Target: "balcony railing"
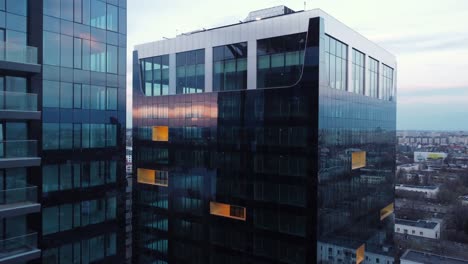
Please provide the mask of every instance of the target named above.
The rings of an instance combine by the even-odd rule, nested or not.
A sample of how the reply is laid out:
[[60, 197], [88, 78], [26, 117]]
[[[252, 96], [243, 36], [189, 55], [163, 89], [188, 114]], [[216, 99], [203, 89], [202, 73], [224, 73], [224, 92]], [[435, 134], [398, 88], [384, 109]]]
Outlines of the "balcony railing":
[[26, 93], [16, 92], [0, 91], [0, 110], [15, 111], [37, 111], [37, 94]]
[[37, 141], [33, 140], [13, 140], [9, 141], [0, 141], [0, 159], [13, 158], [26, 158], [37, 157]]
[[37, 249], [37, 233], [31, 233], [26, 235], [0, 240], [0, 259], [28, 252]]
[[37, 187], [35, 186], [27, 186], [29, 187], [10, 189], [0, 191], [0, 207], [2, 207], [8, 205], [23, 203], [36, 203], [37, 201]]
[[0, 42], [0, 60], [14, 62], [32, 64], [37, 64], [38, 56], [38, 49], [35, 47], [28, 46], [15, 43], [7, 42]]

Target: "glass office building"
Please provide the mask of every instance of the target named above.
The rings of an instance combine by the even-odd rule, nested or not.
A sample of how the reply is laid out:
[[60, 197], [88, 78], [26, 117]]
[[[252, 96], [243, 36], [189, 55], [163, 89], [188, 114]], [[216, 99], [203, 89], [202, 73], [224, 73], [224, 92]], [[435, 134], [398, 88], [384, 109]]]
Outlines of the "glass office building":
[[0, 5], [0, 117], [1, 121], [0, 140], [0, 202], [1, 232], [0, 263], [120, 263], [125, 259], [124, 201], [125, 175], [126, 55], [126, 0], [1, 0]]
[[135, 46], [133, 61], [133, 144], [134, 188], [133, 259], [135, 263], [361, 263], [393, 263], [393, 218], [396, 106], [396, 58], [319, 9], [296, 12], [281, 6], [254, 12], [242, 23], [188, 33], [169, 39]]

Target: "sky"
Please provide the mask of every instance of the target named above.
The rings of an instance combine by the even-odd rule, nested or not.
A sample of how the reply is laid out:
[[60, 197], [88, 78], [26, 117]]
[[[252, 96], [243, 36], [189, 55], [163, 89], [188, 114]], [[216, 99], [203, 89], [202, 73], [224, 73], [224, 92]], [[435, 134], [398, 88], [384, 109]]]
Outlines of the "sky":
[[[397, 75], [397, 90], [398, 98], [397, 129], [432, 130], [468, 130], [468, 21], [468, 0], [308, 0], [228, 0], [127, 0], [128, 16], [128, 48], [127, 109], [131, 109], [132, 72], [131, 65], [133, 47], [138, 44], [160, 40], [164, 37], [173, 37], [177, 34], [203, 28], [207, 28], [235, 23], [245, 18], [250, 11], [280, 5], [285, 5], [294, 10], [303, 10], [306, 1], [306, 9], [320, 8], [366, 37], [396, 55], [398, 64]], [[131, 114], [129, 110], [127, 120], [131, 125]]]

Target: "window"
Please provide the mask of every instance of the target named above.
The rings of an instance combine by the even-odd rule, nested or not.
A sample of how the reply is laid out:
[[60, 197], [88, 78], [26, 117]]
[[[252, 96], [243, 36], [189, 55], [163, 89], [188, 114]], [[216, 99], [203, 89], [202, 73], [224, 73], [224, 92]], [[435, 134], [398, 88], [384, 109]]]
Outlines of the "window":
[[105, 110], [106, 108], [106, 88], [103, 86], [94, 86], [94, 85], [90, 87], [90, 109], [99, 110]]
[[265, 39], [259, 40], [257, 42], [257, 87], [261, 88], [287, 86], [295, 84], [299, 79], [302, 71], [306, 38], [306, 33], [298, 33], [289, 35]]
[[366, 152], [364, 151], [358, 151], [356, 152], [352, 152], [352, 170], [362, 168], [366, 166]]
[[325, 37], [325, 66], [328, 70], [326, 74], [328, 78], [329, 84], [331, 88], [342, 90], [347, 90], [347, 50], [348, 46], [345, 44], [327, 35]]
[[105, 3], [100, 1], [101, 0], [91, 0], [91, 6], [90, 11], [91, 9], [90, 25], [97, 28], [106, 29], [106, 22], [107, 24], [106, 17], [106, 5]]
[[232, 44], [223, 46], [213, 47], [213, 90], [216, 91], [238, 90], [247, 89], [247, 42]]
[[72, 204], [62, 204], [64, 205], [60, 205], [60, 212], [59, 216], [60, 226], [60, 231], [64, 231], [68, 230], [72, 228], [73, 218], [73, 209]]
[[58, 207], [47, 207], [42, 209], [42, 226], [43, 234], [45, 235], [58, 232], [59, 230], [59, 212]]
[[18, 15], [27, 16], [27, 0], [7, 0], [6, 2], [6, 6], [7, 12], [16, 14]]
[[117, 74], [118, 58], [118, 47], [111, 45], [107, 45], [107, 72]]
[[353, 66], [352, 79], [353, 85], [353, 89], [354, 93], [360, 94], [364, 94], [364, 92], [365, 86], [364, 88], [365, 80], [364, 72], [365, 66], [365, 54], [358, 51], [359, 50], [353, 49], [352, 52]]
[[169, 95], [169, 55], [164, 55], [151, 58], [146, 58], [141, 60], [142, 79], [144, 90], [144, 94], [147, 96], [152, 96]]
[[156, 126], [152, 128], [152, 141], [168, 141], [169, 133], [169, 128], [166, 126]]
[[43, 150], [59, 149], [59, 131], [60, 131], [58, 123], [43, 123]]
[[107, 29], [113, 31], [118, 31], [118, 8], [115, 6], [108, 4], [107, 7]]
[[93, 71], [102, 72], [106, 72], [106, 44], [104, 43], [91, 41], [90, 62], [90, 70]]
[[390, 67], [384, 64], [383, 65], [382, 82], [382, 86], [381, 93], [379, 93], [379, 98], [384, 100], [393, 101], [394, 99], [394, 93], [393, 72], [393, 68]]
[[67, 83], [63, 82], [61, 83], [60, 92], [60, 107], [63, 108], [73, 108], [73, 97], [74, 93], [73, 92], [73, 84], [71, 83]]
[[61, 123], [60, 126], [60, 149], [71, 149], [73, 144], [73, 127], [71, 123]]
[[420, 235], [423, 236], [423, 232], [420, 232]]
[[60, 35], [55, 33], [44, 31], [43, 34], [43, 60], [44, 64], [59, 66], [60, 64]]
[[107, 110], [117, 110], [117, 88], [107, 88]]
[[394, 212], [394, 205], [395, 204], [391, 203], [380, 211], [380, 218], [381, 222], [383, 220], [389, 216]]
[[46, 165], [42, 167], [43, 183], [43, 191], [44, 193], [56, 191], [59, 189], [59, 179], [58, 174], [59, 176], [58, 170], [58, 166], [54, 165]]
[[156, 185], [161, 186], [167, 187], [168, 185], [168, 172], [166, 171], [159, 171], [147, 169], [138, 168], [137, 173], [137, 180], [139, 183]]
[[368, 83], [366, 91], [366, 95], [371, 97], [378, 98], [379, 80], [379, 61], [376, 60], [370, 57], [369, 58], [369, 71], [368, 75], [369, 75], [368, 79]]
[[79, 69], [83, 68], [82, 67], [82, 42], [83, 40], [79, 38], [74, 38], [74, 68]]
[[73, 89], [73, 108], [78, 109], [82, 108], [82, 93], [81, 84], [74, 84]]
[[204, 49], [178, 53], [176, 55], [176, 75], [177, 79], [176, 92], [177, 94], [200, 93], [204, 91], [205, 65], [205, 54]]
[[44, 7], [43, 11], [45, 15], [53, 16], [56, 17], [60, 17], [60, 0], [44, 0]]
[[72, 68], [74, 66], [73, 62], [74, 52], [74, 46], [73, 37], [71, 37], [64, 35], [60, 35], [61, 40], [60, 59], [60, 65], [64, 67], [68, 67]]
[[210, 214], [240, 220], [246, 221], [246, 209], [247, 208], [238, 206], [221, 203], [214, 202], [210, 202]]

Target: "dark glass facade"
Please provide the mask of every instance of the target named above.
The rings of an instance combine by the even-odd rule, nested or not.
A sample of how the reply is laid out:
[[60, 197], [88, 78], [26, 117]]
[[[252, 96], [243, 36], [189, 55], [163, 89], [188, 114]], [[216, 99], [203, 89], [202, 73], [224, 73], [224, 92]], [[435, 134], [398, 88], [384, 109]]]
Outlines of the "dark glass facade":
[[[216, 60], [225, 56], [226, 46], [220, 47], [217, 54], [214, 49], [213, 93], [207, 93], [149, 97], [144, 95], [138, 70], [145, 59], [138, 60], [138, 51], [134, 52], [134, 148], [134, 219], [133, 262], [141, 263], [320, 263], [320, 243], [343, 243], [360, 246], [377, 247], [391, 240], [391, 218], [382, 216], [381, 210], [393, 202], [393, 189], [395, 122], [395, 102], [387, 101], [347, 92], [342, 77], [332, 86], [320, 79], [319, 70], [326, 67], [326, 58], [340, 61], [347, 61], [343, 43], [337, 56], [335, 40], [333, 52], [323, 47], [328, 36], [323, 33], [323, 19], [312, 18], [307, 33], [257, 41], [258, 47], [258, 69], [257, 84], [264, 84], [256, 88], [277, 87], [273, 89], [258, 89], [246, 90], [246, 84], [235, 91], [227, 91], [225, 72], [221, 79], [215, 65], [226, 65], [226, 60]], [[268, 68], [260, 68], [261, 55], [269, 60]], [[284, 74], [285, 79], [267, 77], [274, 72]], [[366, 181], [366, 176], [376, 176], [380, 183]], [[367, 158], [367, 165], [358, 165]], [[284, 39], [295, 39], [291, 43]], [[326, 69], [324, 76], [330, 76]]]

